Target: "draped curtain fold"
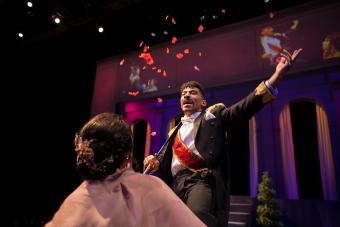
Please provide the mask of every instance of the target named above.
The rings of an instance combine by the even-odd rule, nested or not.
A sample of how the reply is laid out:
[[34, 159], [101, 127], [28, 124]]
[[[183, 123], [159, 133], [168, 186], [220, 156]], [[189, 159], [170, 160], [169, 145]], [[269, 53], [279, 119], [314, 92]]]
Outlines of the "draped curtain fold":
[[322, 185], [324, 197], [325, 200], [337, 200], [336, 187], [336, 182], [333, 159], [332, 147], [331, 143], [329, 126], [328, 121], [327, 115], [323, 108], [320, 105], [316, 104], [317, 131], [318, 143], [319, 152], [320, 166]]
[[283, 110], [280, 114], [279, 119], [280, 129], [281, 151], [281, 155], [283, 166], [284, 185], [285, 189], [285, 194], [288, 199], [298, 199], [298, 192], [296, 172], [294, 152], [293, 138], [292, 133], [291, 118], [290, 113], [290, 109], [289, 105], [286, 105]]
[[151, 128], [149, 123], [147, 123], [146, 134], [145, 148], [144, 151], [144, 158], [150, 155], [150, 151], [151, 135], [150, 137], [151, 133]]
[[255, 117], [252, 117], [249, 121], [249, 147], [250, 157], [249, 161], [250, 167], [250, 193], [251, 197], [256, 197], [257, 193], [258, 177], [258, 154], [257, 143], [256, 122]]

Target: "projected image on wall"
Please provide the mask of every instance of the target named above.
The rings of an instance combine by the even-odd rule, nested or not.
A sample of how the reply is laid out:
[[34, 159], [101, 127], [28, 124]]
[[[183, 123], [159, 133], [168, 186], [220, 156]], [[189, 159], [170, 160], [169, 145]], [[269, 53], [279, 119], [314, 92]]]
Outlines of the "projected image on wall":
[[287, 29], [289, 30], [283, 31], [281, 30], [272, 26], [267, 26], [262, 28], [261, 31], [261, 35], [260, 40], [263, 50], [263, 52], [260, 58], [269, 60], [271, 64], [275, 64], [279, 59], [279, 55], [283, 48], [288, 49], [289, 43], [289, 36], [291, 32], [296, 31], [298, 26], [299, 22], [298, 20], [293, 20], [291, 26]]
[[323, 55], [324, 56], [322, 56], [324, 60], [329, 59], [336, 58], [340, 57], [340, 32], [335, 32], [327, 35], [324, 39], [322, 43]]
[[141, 75], [141, 70], [139, 65], [134, 65], [130, 66], [130, 70], [131, 69], [129, 77], [131, 87], [134, 92], [140, 92], [144, 93], [158, 91], [157, 84], [156, 86], [157, 82], [156, 79], [153, 78], [146, 81], [142, 81], [141, 78], [140, 73]]
[[140, 50], [119, 57], [115, 59], [113, 66], [118, 68], [112, 71], [117, 80], [115, 86], [120, 89], [116, 99], [124, 100], [128, 99], [133, 100], [135, 96], [139, 98], [170, 94], [176, 92], [184, 81], [197, 80], [207, 88], [220, 86], [264, 78], [268, 73], [273, 71], [283, 49], [290, 52], [301, 47], [304, 51], [295, 64], [291, 72], [305, 69], [326, 67], [339, 64], [340, 56], [340, 35], [339, 26], [340, 16], [338, 8], [330, 8], [326, 10], [322, 9], [293, 14], [272, 19], [266, 19], [261, 22], [253, 21], [234, 27], [229, 27], [213, 30], [207, 33], [181, 39], [169, 36], [170, 40], [159, 45], [151, 47], [142, 41], [139, 45]]

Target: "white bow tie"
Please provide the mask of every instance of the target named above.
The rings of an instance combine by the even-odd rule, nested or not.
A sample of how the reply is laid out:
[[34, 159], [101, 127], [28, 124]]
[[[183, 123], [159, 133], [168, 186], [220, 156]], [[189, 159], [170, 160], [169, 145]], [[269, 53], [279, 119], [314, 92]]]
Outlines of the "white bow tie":
[[195, 119], [196, 118], [186, 118], [182, 117], [181, 120], [182, 124], [189, 123], [193, 123]]

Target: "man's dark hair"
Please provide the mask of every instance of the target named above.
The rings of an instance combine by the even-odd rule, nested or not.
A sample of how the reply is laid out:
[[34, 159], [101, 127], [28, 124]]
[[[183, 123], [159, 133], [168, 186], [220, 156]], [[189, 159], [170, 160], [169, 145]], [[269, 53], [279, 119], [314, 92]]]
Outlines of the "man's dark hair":
[[197, 88], [200, 92], [203, 98], [205, 99], [205, 93], [203, 87], [199, 82], [195, 81], [189, 81], [184, 83], [183, 83], [180, 88], [180, 94], [182, 94], [183, 90], [186, 88]]

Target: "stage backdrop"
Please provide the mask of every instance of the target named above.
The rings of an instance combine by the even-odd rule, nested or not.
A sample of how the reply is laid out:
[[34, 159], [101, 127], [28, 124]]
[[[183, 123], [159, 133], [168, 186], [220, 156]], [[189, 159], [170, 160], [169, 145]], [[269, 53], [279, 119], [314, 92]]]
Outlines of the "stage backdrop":
[[291, 51], [296, 48], [304, 48], [303, 53], [294, 66], [292, 72], [326, 67], [340, 63], [340, 3], [329, 6], [317, 7], [313, 6], [300, 8], [276, 13], [275, 18], [263, 17], [202, 33], [182, 39], [169, 38], [169, 42], [156, 46], [150, 46], [146, 43], [140, 43], [140, 51], [99, 61], [97, 65], [96, 81], [94, 91], [92, 113], [114, 110], [116, 102], [129, 101], [149, 97], [155, 97], [166, 94], [176, 93], [181, 83], [190, 80], [196, 80], [202, 83], [206, 88], [267, 78], [273, 71], [280, 52], [283, 48]]

